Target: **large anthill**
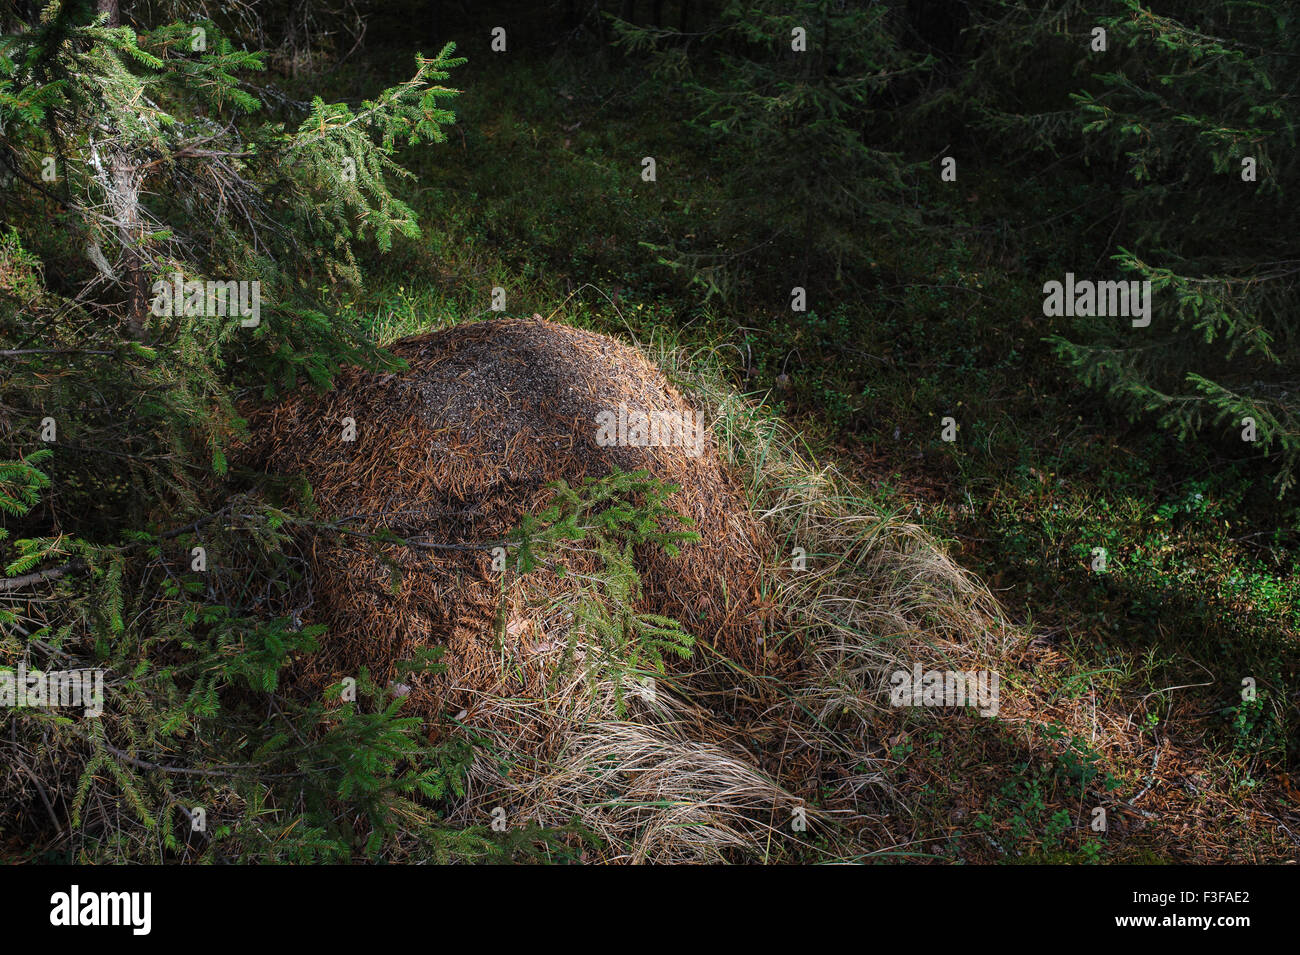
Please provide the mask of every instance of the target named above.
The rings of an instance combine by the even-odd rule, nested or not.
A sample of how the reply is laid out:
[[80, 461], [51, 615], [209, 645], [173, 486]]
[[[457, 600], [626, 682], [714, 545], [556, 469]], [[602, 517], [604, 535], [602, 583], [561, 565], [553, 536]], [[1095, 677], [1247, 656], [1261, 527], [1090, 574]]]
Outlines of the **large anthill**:
[[[398, 374], [347, 369], [326, 394], [303, 390], [276, 406], [253, 414], [251, 455], [263, 468], [282, 474], [303, 473], [310, 482], [323, 519], [363, 531], [390, 530], [404, 538], [467, 547], [463, 550], [380, 544], [350, 535], [322, 535], [310, 550], [315, 601], [303, 621], [327, 624], [329, 631], [303, 675], [318, 685], [355, 673], [364, 664], [378, 680], [393, 679], [396, 665], [422, 647], [445, 646], [447, 675], [414, 694], [421, 702], [451, 709], [469, 705], [476, 693], [502, 688], [503, 660], [527, 659], [564, 639], [562, 616], [547, 618], [544, 603], [508, 601], [490, 551], [471, 548], [506, 537], [523, 517], [544, 507], [558, 478], [575, 485], [585, 478], [638, 469], [680, 487], [668, 503], [691, 520], [700, 539], [674, 558], [654, 547], [637, 554], [645, 611], [675, 618], [696, 637], [751, 665], [759, 659], [766, 611], [758, 588], [760, 566], [769, 549], [761, 524], [751, 517], [743, 493], [719, 461], [714, 439], [688, 402], [640, 352], [605, 336], [534, 318], [466, 324], [400, 341], [391, 349], [410, 365]], [[573, 583], [542, 570], [530, 586], [560, 594]]]

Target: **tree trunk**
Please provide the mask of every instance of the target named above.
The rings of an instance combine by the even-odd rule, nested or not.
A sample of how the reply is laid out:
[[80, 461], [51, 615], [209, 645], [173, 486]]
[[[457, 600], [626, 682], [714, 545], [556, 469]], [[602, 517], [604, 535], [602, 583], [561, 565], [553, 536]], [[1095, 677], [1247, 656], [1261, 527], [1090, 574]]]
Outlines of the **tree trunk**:
[[109, 13], [108, 27], [117, 27], [121, 25], [121, 16], [119, 0], [96, 0], [96, 12], [100, 14]]
[[148, 318], [149, 284], [144, 261], [139, 251], [142, 232], [139, 210], [140, 171], [137, 165], [124, 155], [113, 156], [110, 168], [110, 175], [113, 186], [110, 199], [124, 255], [125, 280], [129, 296], [128, 328], [132, 338], [142, 339]]

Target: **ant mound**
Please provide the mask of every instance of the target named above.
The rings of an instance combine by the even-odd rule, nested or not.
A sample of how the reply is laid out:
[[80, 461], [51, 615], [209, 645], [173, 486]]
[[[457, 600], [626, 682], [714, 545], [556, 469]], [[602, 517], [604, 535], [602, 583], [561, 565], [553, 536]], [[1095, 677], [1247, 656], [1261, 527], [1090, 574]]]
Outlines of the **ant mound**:
[[[686, 632], [748, 667], [763, 660], [762, 637], [774, 613], [760, 586], [763, 560], [773, 549], [762, 523], [751, 515], [743, 490], [719, 460], [716, 441], [693, 405], [637, 350], [608, 337], [535, 318], [476, 322], [402, 340], [390, 349], [409, 366], [396, 374], [347, 368], [327, 394], [301, 390], [275, 406], [252, 414], [251, 457], [265, 470], [308, 478], [323, 529], [306, 550], [314, 594], [302, 620], [328, 626], [318, 650], [300, 664], [294, 679], [317, 689], [366, 668], [379, 685], [393, 685], [423, 712], [472, 709], [477, 698], [537, 690], [543, 660], [572, 645], [588, 620], [576, 603], [590, 588], [597, 562], [589, 548], [569, 547], [520, 579], [517, 528], [549, 507], [560, 488], [581, 489], [586, 481], [647, 471], [668, 510], [689, 520], [661, 517], [661, 522], [699, 535], [674, 555], [656, 543], [627, 544], [635, 579], [624, 601], [631, 614], [673, 619]], [[445, 671], [409, 678], [401, 665], [433, 647], [443, 647]]]
[[[639, 351], [610, 338], [537, 319], [470, 323], [401, 341], [391, 348], [408, 366], [398, 373], [346, 369], [326, 394], [304, 391], [251, 413], [250, 464], [310, 481], [317, 509], [298, 542], [304, 569], [281, 610], [327, 628], [317, 647], [284, 674], [295, 692], [318, 698], [325, 687], [352, 676], [367, 704], [391, 692], [434, 740], [469, 746], [463, 784], [445, 808], [450, 827], [480, 826], [498, 816], [561, 833], [572, 852], [610, 862], [772, 860], [774, 851], [855, 858], [908, 843], [911, 814], [898, 809], [883, 742], [900, 737], [913, 717], [890, 701], [894, 678], [921, 665], [963, 670], [990, 669], [1011, 641], [991, 594], [952, 562], [920, 528], [864, 509], [858, 488], [808, 459], [798, 434], [736, 398], [695, 387], [690, 401]], [[796, 541], [819, 560], [788, 575], [778, 555]], [[675, 554], [662, 543], [684, 529], [699, 536]], [[690, 640], [695, 638], [689, 664], [659, 668]], [[418, 667], [431, 648], [443, 648], [442, 667]], [[719, 443], [702, 420], [728, 421]]]

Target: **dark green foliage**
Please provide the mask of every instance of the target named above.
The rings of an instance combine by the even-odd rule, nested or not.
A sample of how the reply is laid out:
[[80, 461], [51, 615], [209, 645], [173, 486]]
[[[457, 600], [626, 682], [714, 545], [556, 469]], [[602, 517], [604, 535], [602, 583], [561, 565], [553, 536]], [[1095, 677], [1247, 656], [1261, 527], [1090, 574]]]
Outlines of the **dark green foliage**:
[[[655, 249], [664, 263], [687, 270], [708, 293], [734, 294], [754, 285], [783, 300], [796, 283], [823, 289], [856, 283], [882, 233], [899, 234], [920, 223], [904, 199], [905, 183], [917, 170], [892, 148], [885, 109], [894, 104], [893, 89], [904, 76], [926, 68], [928, 61], [899, 43], [900, 20], [886, 4], [863, 6], [824, 0], [728, 2], [700, 45], [683, 43], [675, 33], [618, 22], [621, 43], [631, 51], [653, 51], [656, 74], [667, 83], [682, 85], [689, 111], [686, 122], [710, 155], [710, 165], [724, 185], [716, 200], [692, 209], [699, 223], [692, 241]], [[803, 53], [792, 48], [796, 41], [806, 45]]]
[[[0, 337], [25, 353], [4, 359], [5, 442], [12, 450], [35, 443], [41, 420], [52, 417], [58, 426], [55, 495], [83, 494], [70, 509], [83, 517], [102, 512], [129, 525], [162, 495], [183, 509], [199, 508], [196, 467], [225, 472], [227, 444], [243, 425], [233, 405], [240, 387], [270, 392], [305, 380], [324, 387], [342, 363], [391, 364], [358, 330], [327, 286], [358, 283], [353, 242], [369, 235], [386, 248], [394, 230], [418, 236], [410, 210], [389, 192], [385, 177], [402, 173], [390, 157], [399, 136], [408, 144], [435, 141], [451, 115], [438, 104], [453, 92], [437, 84], [455, 64], [449, 45], [435, 58], [417, 57], [415, 76], [354, 111], [319, 101], [292, 134], [279, 122], [252, 123], [242, 117], [262, 106], [235, 75], [260, 68], [259, 54], [234, 51], [211, 24], [205, 24], [207, 53], [192, 50], [191, 24], [176, 24], [143, 34], [81, 22], [72, 8], [54, 4], [31, 30], [0, 39], [0, 166], [10, 183], [3, 210], [10, 230], [0, 251]], [[211, 307], [161, 315], [155, 282], [175, 277], [260, 284], [261, 323]], [[50, 186], [40, 179], [45, 169], [54, 170]]]
[[[354, 245], [364, 239], [388, 249], [394, 233], [419, 236], [412, 211], [389, 188], [407, 173], [391, 158], [396, 149], [443, 140], [452, 47], [416, 60], [414, 76], [356, 108], [315, 99], [306, 115], [257, 118], [265, 103], [249, 77], [263, 70], [263, 54], [235, 48], [210, 21], [169, 23], [156, 29], [110, 28], [83, 3], [53, 3], [21, 25], [6, 13], [0, 45], [0, 492], [0, 562], [11, 579], [0, 581], [0, 667], [47, 671], [87, 668], [105, 672], [105, 711], [100, 718], [27, 708], [5, 712], [2, 827], [38, 851], [46, 843], [86, 860], [379, 858], [396, 850], [395, 833], [465, 858], [500, 857], [492, 837], [443, 830], [436, 804], [456, 792], [471, 749], [463, 742], [429, 743], [426, 729], [371, 686], [342, 707], [282, 695], [281, 674], [323, 634], [297, 622], [311, 598], [298, 543], [311, 502], [307, 489], [283, 511], [239, 490], [228, 473], [227, 450], [243, 428], [236, 401], [308, 381], [324, 388], [343, 363], [392, 367], [345, 310], [360, 281]], [[176, 274], [185, 281], [260, 282], [260, 324], [201, 300], [195, 308], [160, 308], [159, 288]], [[194, 808], [208, 812], [210, 829], [191, 829]]]
[[[977, 126], [997, 136], [980, 139], [978, 148], [1019, 166], [1029, 150], [1047, 157], [1079, 156], [1089, 218], [1106, 223], [1098, 235], [1078, 235], [1058, 261], [1079, 273], [1104, 278], [1149, 279], [1156, 295], [1152, 326], [1141, 331], [1098, 319], [1081, 320], [1051, 338], [1058, 353], [1088, 385], [1105, 390], [1125, 410], [1146, 414], [1184, 442], [1212, 442], [1230, 454], [1268, 454], [1279, 495], [1291, 487], [1300, 457], [1300, 406], [1296, 399], [1300, 348], [1293, 319], [1300, 297], [1294, 237], [1300, 224], [1293, 196], [1300, 170], [1296, 155], [1299, 46], [1289, 5], [1248, 2], [1143, 3], [1138, 0], [1085, 2], [1042, 13], [1016, 2], [983, 3], [973, 35], [984, 49], [959, 91]], [[1091, 51], [1093, 27], [1107, 30], [1107, 51]], [[1244, 418], [1255, 421], [1257, 441], [1242, 442]], [[1242, 181], [1245, 159], [1253, 160], [1255, 181]]]
[[[1025, 245], [1013, 281], [1034, 288], [1071, 270], [1083, 278], [1152, 280], [1155, 293], [1155, 321], [1142, 331], [1093, 318], [1050, 330], [1054, 351], [1087, 385], [1106, 391], [1123, 412], [1149, 419], [1184, 442], [1210, 442], [1230, 457], [1267, 457], [1279, 494], [1290, 487], [1300, 454], [1299, 355], [1293, 315], [1297, 307], [1296, 204], [1288, 198], [1296, 177], [1297, 37], [1287, 5], [1247, 2], [1144, 3], [1139, 0], [1077, 0], [1045, 7], [1012, 0], [859, 5], [807, 0], [798, 3], [730, 2], [702, 35], [619, 23], [620, 42], [633, 53], [650, 53], [657, 77], [680, 88], [684, 122], [702, 147], [689, 165], [681, 156], [661, 180], [673, 182], [705, 162], [718, 185], [691, 191], [689, 228], [671, 242], [643, 239], [661, 263], [684, 270], [707, 291], [786, 310], [792, 285], [809, 289], [810, 310], [768, 334], [783, 351], [778, 372], [795, 356], [828, 376], [859, 363], [848, 349], [824, 346], [818, 333], [835, 303], [877, 312], [915, 308], [894, 290], [927, 286], [971, 290], [966, 245]], [[828, 403], [836, 423], [854, 422], [862, 398], [838, 382], [808, 399]], [[984, 202], [1007, 219], [1000, 227], [969, 221], [968, 204]], [[874, 345], [869, 321], [846, 322], [839, 335]], [[939, 181], [936, 161], [944, 155], [958, 159], [958, 184]], [[1091, 51], [1093, 27], [1107, 30], [1107, 51]], [[807, 52], [790, 50], [794, 27], [806, 29]], [[1048, 202], [1083, 211], [1077, 227]], [[1242, 159], [1252, 157], [1257, 181], [1242, 182]], [[1257, 440], [1242, 442], [1245, 418], [1255, 422]]]
[[600, 566], [593, 574], [582, 576], [588, 584], [573, 605], [575, 626], [566, 649], [564, 666], [570, 666], [579, 640], [597, 657], [588, 663], [591, 672], [613, 681], [618, 706], [622, 708], [626, 681], [649, 672], [664, 672], [665, 654], [688, 659], [695, 640], [675, 619], [635, 611], [643, 591], [636, 558], [637, 547], [661, 548], [671, 556], [678, 556], [680, 544], [699, 541], [698, 533], [666, 526], [675, 523], [690, 528], [691, 520], [673, 511], [665, 502], [679, 487], [651, 478], [647, 471], [626, 472], [616, 469], [604, 479], [587, 479], [576, 489], [563, 481], [554, 482], [555, 500], [539, 514], [526, 516], [513, 536], [517, 546], [516, 567], [523, 574], [544, 566], [565, 576], [564, 555], [580, 551], [596, 555]]

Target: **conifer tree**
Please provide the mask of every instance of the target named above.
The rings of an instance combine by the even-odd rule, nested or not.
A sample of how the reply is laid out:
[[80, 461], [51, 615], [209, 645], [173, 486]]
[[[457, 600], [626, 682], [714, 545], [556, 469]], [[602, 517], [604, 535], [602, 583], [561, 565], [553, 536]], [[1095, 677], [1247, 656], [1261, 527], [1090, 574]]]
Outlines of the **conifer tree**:
[[[466, 756], [450, 744], [435, 747], [372, 686], [346, 706], [276, 700], [280, 672], [294, 656], [312, 650], [321, 628], [301, 626], [295, 608], [305, 605], [300, 536], [312, 510], [309, 487], [288, 488], [275, 500], [249, 493], [228, 471], [227, 451], [243, 430], [237, 402], [305, 382], [324, 387], [344, 362], [391, 368], [396, 361], [369, 343], [345, 308], [360, 282], [357, 247], [420, 234], [413, 211], [392, 190], [408, 173], [393, 159], [398, 146], [439, 142], [452, 118], [445, 79], [460, 62], [449, 43], [433, 57], [417, 56], [412, 78], [356, 106], [314, 99], [304, 114], [268, 116], [268, 87], [256, 85], [266, 57], [234, 46], [211, 21], [177, 21], [143, 30], [114, 4], [54, 0], [32, 10], [0, 13], [0, 568], [0, 668], [50, 671], [89, 668], [106, 674], [105, 713], [98, 719], [69, 718], [41, 709], [7, 709], [0, 775], [0, 827], [30, 836], [33, 817], [75, 834], [62, 850], [86, 859], [159, 861], [204, 851], [270, 859], [374, 857], [398, 816], [438, 854], [491, 855], [495, 845], [477, 834], [445, 832], [432, 802], [458, 787]], [[186, 824], [194, 806], [230, 807], [222, 825], [199, 836]], [[280, 812], [292, 840], [266, 840], [260, 819]]]
[[701, 243], [659, 251], [667, 263], [687, 268], [711, 292], [725, 292], [757, 280], [756, 271], [779, 274], [792, 285], [854, 283], [870, 258], [873, 239], [883, 233], [905, 232], [919, 220], [901, 200], [909, 165], [893, 146], [884, 115], [899, 78], [925, 68], [930, 61], [899, 42], [900, 17], [886, 5], [862, 6], [823, 0], [759, 0], [751, 3], [727, 2], [702, 36], [617, 21], [621, 44], [630, 51], [652, 51], [654, 68], [663, 82], [683, 86], [690, 106], [689, 125], [708, 144], [723, 191], [717, 203], [702, 211]]
[[[1294, 485], [1300, 457], [1300, 344], [1293, 315], [1300, 304], [1300, 270], [1296, 257], [1297, 206], [1292, 197], [1300, 171], [1296, 151], [1299, 45], [1286, 4], [1075, 0], [1043, 10], [1014, 0], [979, 3], [970, 35], [971, 67], [944, 102], [969, 114], [988, 152], [1024, 169], [1026, 156], [1080, 156], [1093, 213], [1108, 213], [1101, 243], [1084, 237], [1075, 253], [1081, 263], [1103, 262], [1107, 278], [1150, 280], [1154, 291], [1154, 317], [1148, 329], [1084, 319], [1052, 335], [1058, 352], [1086, 383], [1104, 391], [1135, 416], [1145, 416], [1186, 441], [1208, 442], [1225, 451], [1267, 456], [1279, 495]], [[1058, 166], [1054, 174], [1065, 189], [1066, 171]]]

